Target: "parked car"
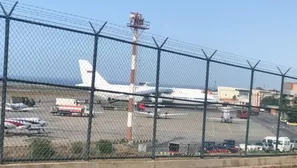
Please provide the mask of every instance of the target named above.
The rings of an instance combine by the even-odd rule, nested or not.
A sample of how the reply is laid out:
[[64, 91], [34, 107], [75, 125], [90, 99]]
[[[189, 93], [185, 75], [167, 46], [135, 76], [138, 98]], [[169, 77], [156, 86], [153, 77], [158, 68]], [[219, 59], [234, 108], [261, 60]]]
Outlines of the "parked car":
[[[248, 144], [247, 145], [247, 151], [262, 151], [263, 150], [263, 146], [262, 143], [255, 143], [254, 145]], [[245, 150], [245, 143], [241, 144], [239, 144], [240, 150]]]
[[224, 140], [222, 145], [226, 147], [227, 147], [227, 148], [231, 153], [235, 153], [239, 151], [239, 148], [235, 146], [235, 140], [230, 139], [226, 139]]
[[213, 150], [214, 146], [216, 146], [215, 142], [211, 141], [205, 141], [204, 144], [204, 148], [203, 150], [201, 146], [199, 149], [199, 153], [200, 152], [204, 151], [204, 153], [209, 153], [207, 152]]
[[269, 143], [263, 143], [263, 150], [266, 152], [270, 152], [274, 151], [274, 147], [273, 144]]
[[259, 143], [255, 143], [255, 145], [263, 146], [262, 147], [262, 151], [269, 152], [273, 151], [274, 149], [273, 144], [271, 143], [257, 142]]
[[[289, 138], [287, 137], [279, 137], [278, 146], [278, 150], [281, 152], [287, 152], [291, 151], [292, 146]], [[267, 143], [272, 143], [274, 150], [276, 150], [276, 136], [269, 136], [265, 137], [262, 141], [262, 142]]]
[[291, 150], [296, 150], [297, 148], [297, 139], [292, 139], [294, 140], [290, 140]]

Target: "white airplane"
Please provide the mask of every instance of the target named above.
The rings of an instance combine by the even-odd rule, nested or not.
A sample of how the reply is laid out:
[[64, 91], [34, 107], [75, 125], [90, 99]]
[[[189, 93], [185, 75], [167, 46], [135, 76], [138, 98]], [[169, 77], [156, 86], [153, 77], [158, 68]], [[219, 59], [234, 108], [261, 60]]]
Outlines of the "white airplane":
[[[162, 113], [160, 109], [158, 107], [157, 112], [157, 119], [163, 118], [168, 119], [168, 116], [173, 116], [184, 115], [188, 115], [185, 113], [172, 113], [170, 114], [167, 112]], [[135, 113], [144, 114], [142, 115], [147, 115], [149, 119], [150, 118], [154, 118], [154, 109], [151, 111], [135, 111]]]
[[19, 112], [23, 112], [30, 111], [36, 109], [36, 108], [29, 107], [23, 103], [6, 103], [6, 105], [5, 110], [8, 111]]
[[[171, 88], [159, 87], [159, 96], [166, 98], [159, 98], [157, 102], [162, 103], [193, 104], [203, 104], [204, 98], [204, 90], [198, 89], [176, 88]], [[130, 93], [130, 85], [109, 84], [96, 70], [95, 75], [95, 89], [107, 90], [115, 92], [121, 92]], [[93, 66], [86, 60], [78, 60], [82, 79], [82, 83], [76, 85], [76, 86], [91, 87], [92, 72]], [[148, 86], [147, 83], [143, 85], [136, 85], [134, 93], [142, 95], [143, 96], [134, 96], [135, 105], [136, 104], [145, 98], [150, 100], [151, 102], [155, 102], [155, 98], [151, 98], [147, 97], [155, 95], [155, 87]], [[111, 103], [117, 101], [128, 101], [129, 95], [119, 93], [115, 93], [101, 92], [96, 91], [94, 94], [103, 100], [107, 100]], [[218, 99], [213, 95], [208, 93], [208, 97], [207, 102], [217, 103]], [[178, 100], [173, 99], [182, 99], [196, 101], [202, 101], [200, 102], [190, 102]], [[169, 97], [171, 99], [165, 99]]]
[[37, 131], [37, 133], [41, 133], [41, 131], [45, 132], [44, 128], [47, 126], [47, 122], [38, 118], [7, 118], [9, 119], [5, 119], [4, 124], [4, 129], [7, 130], [6, 134], [7, 133], [9, 132], [7, 131], [13, 129], [18, 130], [22, 130]]

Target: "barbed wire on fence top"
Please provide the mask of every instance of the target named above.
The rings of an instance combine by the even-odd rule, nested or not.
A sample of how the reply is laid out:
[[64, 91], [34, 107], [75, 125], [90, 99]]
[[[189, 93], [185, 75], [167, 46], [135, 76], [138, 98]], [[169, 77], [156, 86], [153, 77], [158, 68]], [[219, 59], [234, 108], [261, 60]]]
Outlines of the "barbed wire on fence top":
[[[103, 21], [86, 17], [75, 15], [44, 8], [26, 4], [18, 2], [18, 3], [11, 17], [18, 17], [16, 18], [42, 23], [44, 23], [62, 26], [66, 28], [70, 28], [88, 32], [93, 34], [93, 31], [89, 23], [90, 21], [95, 28], [100, 28], [107, 21]], [[210, 48], [192, 44], [169, 38], [167, 42], [164, 46], [164, 50], [168, 50], [186, 54], [195, 56], [199, 58], [205, 58], [201, 50], [203, 49], [208, 53], [212, 53], [216, 50]], [[247, 61], [248, 60], [252, 63], [256, 63], [258, 60], [252, 58], [240, 56], [238, 55], [222, 51], [218, 51], [212, 59], [213, 60], [241, 66], [244, 67], [249, 68]], [[100, 34], [103, 35], [128, 41], [132, 41], [132, 31], [127, 27], [111, 23], [108, 22]], [[142, 32], [142, 33], [139, 39], [139, 43], [150, 46], [155, 47], [155, 44], [151, 37], [153, 36], [157, 42], [163, 41], [168, 37], [165, 37], [147, 32]], [[273, 63], [267, 62], [261, 60], [261, 63], [257, 67], [258, 70], [271, 72], [276, 74], [280, 74], [277, 67], [284, 71], [286, 71], [289, 67], [278, 65]], [[17, 1], [11, 0], [2, 0], [1, 2], [3, 6], [6, 10], [10, 10]], [[287, 75], [292, 77], [297, 78], [296, 74], [297, 70], [291, 69]], [[3, 12], [0, 13], [3, 15]]]

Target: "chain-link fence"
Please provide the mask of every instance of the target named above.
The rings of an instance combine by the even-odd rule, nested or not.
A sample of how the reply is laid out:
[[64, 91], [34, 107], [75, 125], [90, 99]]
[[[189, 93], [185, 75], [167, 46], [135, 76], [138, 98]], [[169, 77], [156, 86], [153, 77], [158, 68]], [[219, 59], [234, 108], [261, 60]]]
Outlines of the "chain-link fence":
[[[3, 55], [1, 63], [1, 116], [0, 159], [1, 163], [6, 162], [52, 160], [87, 160], [101, 158], [150, 158], [174, 156], [187, 157], [255, 156], [272, 155], [292, 155], [297, 147], [297, 130], [294, 124], [297, 120], [295, 106], [297, 102], [294, 96], [297, 89], [293, 80], [297, 79], [292, 70], [265, 62], [252, 60], [215, 50], [183, 43], [173, 40], [143, 33], [137, 43], [132, 42], [132, 33], [125, 28], [104, 22], [97, 21], [31, 6], [6, 0], [1, 3], [0, 28], [0, 51]], [[131, 56], [136, 56], [136, 59], [131, 61]]]

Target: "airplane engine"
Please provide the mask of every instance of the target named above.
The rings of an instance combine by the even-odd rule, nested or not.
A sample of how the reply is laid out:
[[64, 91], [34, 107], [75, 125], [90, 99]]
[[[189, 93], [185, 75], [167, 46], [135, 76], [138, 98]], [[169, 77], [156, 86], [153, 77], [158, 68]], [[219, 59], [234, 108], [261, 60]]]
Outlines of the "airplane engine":
[[[172, 103], [173, 101], [173, 99], [174, 97], [170, 95], [162, 93], [161, 95], [160, 93], [160, 97], [158, 99], [158, 103]], [[155, 98], [151, 98], [151, 101], [154, 102], [155, 102]], [[161, 97], [163, 98], [160, 98]]]
[[[158, 98], [158, 103], [162, 103], [163, 101], [163, 99], [162, 98]], [[155, 101], [155, 98], [151, 98], [151, 100], [154, 104]]]

